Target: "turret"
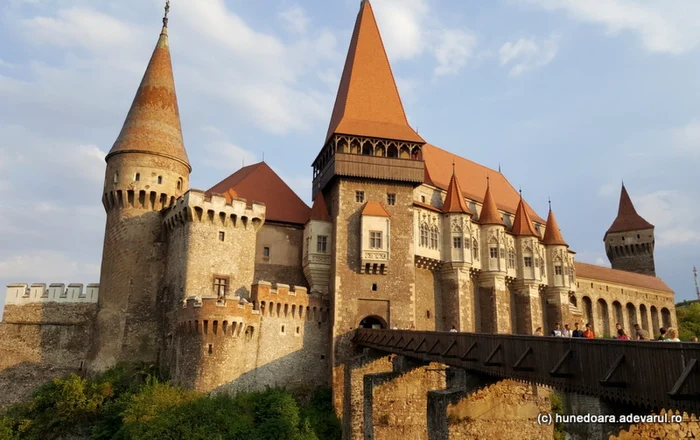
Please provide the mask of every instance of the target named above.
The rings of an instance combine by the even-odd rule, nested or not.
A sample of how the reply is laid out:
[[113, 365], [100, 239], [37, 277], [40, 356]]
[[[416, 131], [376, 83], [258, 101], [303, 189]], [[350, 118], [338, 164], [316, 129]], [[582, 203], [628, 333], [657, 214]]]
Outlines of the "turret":
[[569, 247], [562, 235], [550, 204], [549, 212], [542, 242], [546, 249], [546, 254], [547, 274], [548, 284], [552, 286], [565, 286], [573, 289], [574, 283], [574, 276], [573, 265], [571, 261]]
[[606, 248], [606, 253], [613, 269], [617, 269], [626, 271], [655, 276], [654, 248], [655, 244], [654, 231], [654, 226], [648, 222], [638, 214], [623, 183], [619, 204], [618, 215], [604, 236], [604, 240]]
[[541, 278], [544, 270], [543, 263], [543, 256], [541, 252], [539, 240], [539, 235], [536, 231], [526, 208], [525, 203], [521, 195], [516, 211], [512, 226], [511, 233], [515, 238], [515, 244], [516, 252], [519, 256], [517, 263], [519, 277], [523, 280], [535, 280]]
[[333, 237], [333, 227], [323, 193], [319, 192], [315, 197], [310, 213], [310, 217], [305, 226], [304, 233], [302, 261], [304, 274], [309, 284], [311, 294], [327, 295], [329, 290], [331, 251], [333, 247], [331, 241]]
[[[492, 195], [490, 188], [490, 184], [487, 183], [487, 187], [480, 216], [478, 221], [481, 226], [481, 258], [480, 266], [483, 272], [506, 272], [506, 240], [505, 231], [506, 227], [501, 215], [498, 210], [495, 200]], [[473, 242], [475, 258], [479, 255], [478, 242]]]
[[106, 158], [107, 163], [103, 195], [103, 202], [107, 215], [102, 264], [96, 335], [90, 355], [90, 365], [93, 370], [102, 370], [121, 360], [151, 362], [157, 360], [160, 336], [158, 331], [159, 311], [156, 299], [164, 269], [165, 246], [162, 241], [161, 210], [172, 205], [188, 188], [191, 169], [183, 142], [169, 48], [166, 5], [166, 17], [154, 51], [120, 133]]
[[472, 262], [472, 256], [469, 251], [471, 248], [469, 241], [471, 240], [471, 218], [473, 214], [468, 207], [466, 203], [453, 165], [453, 173], [447, 191], [445, 200], [442, 209], [445, 215], [443, 217], [443, 255], [442, 260], [448, 262]]

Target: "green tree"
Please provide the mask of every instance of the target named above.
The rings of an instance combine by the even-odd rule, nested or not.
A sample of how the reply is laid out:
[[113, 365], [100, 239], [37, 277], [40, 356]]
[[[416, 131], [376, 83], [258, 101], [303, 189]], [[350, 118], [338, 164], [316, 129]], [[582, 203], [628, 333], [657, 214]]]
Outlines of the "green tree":
[[679, 338], [682, 341], [689, 341], [694, 336], [700, 337], [700, 302], [693, 302], [689, 304], [679, 303], [676, 308], [679, 331]]

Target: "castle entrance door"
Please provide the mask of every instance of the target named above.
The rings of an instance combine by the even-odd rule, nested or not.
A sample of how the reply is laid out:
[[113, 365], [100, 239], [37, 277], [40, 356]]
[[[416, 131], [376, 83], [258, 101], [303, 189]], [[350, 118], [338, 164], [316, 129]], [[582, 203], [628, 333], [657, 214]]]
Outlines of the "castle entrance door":
[[381, 317], [374, 315], [376, 316], [369, 316], [362, 319], [359, 325], [359, 328], [384, 329], [388, 328], [386, 322]]

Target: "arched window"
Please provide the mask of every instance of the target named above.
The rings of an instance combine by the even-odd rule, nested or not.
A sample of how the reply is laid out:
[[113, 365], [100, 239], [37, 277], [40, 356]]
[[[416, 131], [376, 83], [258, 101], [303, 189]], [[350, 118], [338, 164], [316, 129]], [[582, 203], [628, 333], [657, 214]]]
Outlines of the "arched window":
[[423, 247], [428, 247], [428, 228], [427, 224], [423, 223], [420, 227], [420, 246]]
[[438, 230], [436, 226], [433, 226], [430, 231], [430, 248], [435, 249], [437, 249], [439, 245], [439, 234]]
[[182, 178], [179, 178], [177, 182], [177, 189], [180, 190], [182, 189], [182, 182], [183, 184]]

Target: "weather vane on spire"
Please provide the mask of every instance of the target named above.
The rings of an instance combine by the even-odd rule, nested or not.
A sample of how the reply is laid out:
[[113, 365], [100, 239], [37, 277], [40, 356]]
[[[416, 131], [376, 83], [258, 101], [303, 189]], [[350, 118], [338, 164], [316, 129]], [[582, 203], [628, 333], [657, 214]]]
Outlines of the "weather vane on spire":
[[167, 27], [168, 21], [168, 15], [170, 8], [170, 0], [166, 0], [165, 7], [165, 11], [163, 19], [163, 26]]

